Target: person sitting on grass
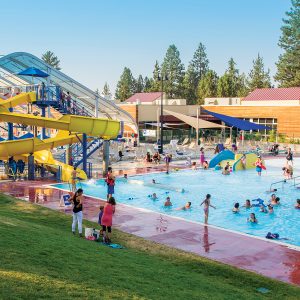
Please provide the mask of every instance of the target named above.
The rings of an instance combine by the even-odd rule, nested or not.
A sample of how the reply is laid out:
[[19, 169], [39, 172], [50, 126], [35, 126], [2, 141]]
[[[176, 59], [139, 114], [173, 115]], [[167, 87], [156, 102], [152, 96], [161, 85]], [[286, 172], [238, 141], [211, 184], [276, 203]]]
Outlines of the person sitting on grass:
[[165, 207], [169, 207], [172, 206], [172, 201], [171, 203], [169, 195], [166, 199], [165, 203], [164, 204]]

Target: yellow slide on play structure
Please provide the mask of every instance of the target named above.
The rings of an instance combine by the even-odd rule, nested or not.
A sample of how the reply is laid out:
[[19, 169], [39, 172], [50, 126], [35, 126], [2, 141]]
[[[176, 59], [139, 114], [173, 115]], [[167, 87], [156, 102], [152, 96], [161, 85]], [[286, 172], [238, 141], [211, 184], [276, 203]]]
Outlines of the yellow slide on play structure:
[[[57, 120], [55, 119], [30, 115], [11, 113], [8, 109], [21, 104], [35, 102], [36, 98], [35, 92], [28, 93], [24, 93], [0, 102], [0, 121], [22, 124], [46, 128], [58, 129], [60, 131], [55, 138], [50, 138], [45, 140], [41, 140], [37, 138], [32, 138], [21, 140], [17, 140], [0, 142], [0, 160], [6, 160], [11, 156], [24, 155], [26, 156], [33, 153], [36, 162], [45, 166], [53, 172], [57, 171], [60, 165], [62, 172], [62, 181], [68, 181], [71, 179], [71, 173], [73, 167], [55, 160], [49, 150], [61, 146], [69, 144], [78, 143], [81, 135], [76, 133], [84, 133], [90, 136], [106, 139], [113, 139], [118, 136], [120, 129], [120, 121], [101, 118], [97, 118], [66, 115]], [[87, 179], [86, 174], [81, 170], [77, 169], [79, 179]]]

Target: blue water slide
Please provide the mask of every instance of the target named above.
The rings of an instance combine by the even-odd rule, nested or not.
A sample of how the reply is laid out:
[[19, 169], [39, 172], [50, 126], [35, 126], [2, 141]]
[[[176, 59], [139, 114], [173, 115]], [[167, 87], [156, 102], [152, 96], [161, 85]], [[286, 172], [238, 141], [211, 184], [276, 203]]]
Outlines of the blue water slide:
[[221, 162], [221, 161], [226, 160], [233, 160], [235, 159], [235, 155], [232, 151], [228, 150], [223, 150], [212, 158], [209, 163], [209, 168], [213, 168]]

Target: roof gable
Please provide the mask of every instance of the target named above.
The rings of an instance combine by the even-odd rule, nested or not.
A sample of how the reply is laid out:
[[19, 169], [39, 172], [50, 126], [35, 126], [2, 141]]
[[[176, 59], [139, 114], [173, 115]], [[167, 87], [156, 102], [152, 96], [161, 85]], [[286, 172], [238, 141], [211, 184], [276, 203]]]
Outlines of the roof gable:
[[243, 99], [245, 101], [261, 101], [268, 100], [266, 101], [279, 100], [300, 100], [300, 87], [292, 87], [290, 88], [268, 88], [256, 89]]
[[143, 102], [152, 102], [160, 98], [161, 96], [161, 92], [151, 92], [149, 93], [136, 93], [130, 97], [124, 102], [136, 102], [138, 101]]

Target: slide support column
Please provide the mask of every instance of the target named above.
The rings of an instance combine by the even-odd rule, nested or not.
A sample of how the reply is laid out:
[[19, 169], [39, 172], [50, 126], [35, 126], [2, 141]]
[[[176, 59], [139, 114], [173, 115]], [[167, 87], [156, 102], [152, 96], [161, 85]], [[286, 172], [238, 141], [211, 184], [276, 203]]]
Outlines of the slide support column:
[[[8, 140], [13, 140], [13, 123], [8, 123]], [[13, 108], [9, 108], [9, 111], [12, 112], [13, 112]]]
[[87, 172], [87, 135], [85, 134], [83, 134], [82, 138], [82, 142], [83, 158], [83, 164], [82, 162], [83, 168], [83, 170], [86, 174]]
[[[42, 117], [46, 117], [46, 108], [47, 107], [43, 106], [41, 108], [41, 115]], [[42, 128], [41, 138], [43, 141], [46, 137], [46, 128]]]
[[106, 175], [109, 164], [109, 147], [110, 141], [108, 140], [104, 140], [103, 143], [103, 172], [102, 170], [103, 176]]
[[34, 157], [32, 154], [28, 156], [28, 180], [34, 180], [35, 178], [35, 168]]

